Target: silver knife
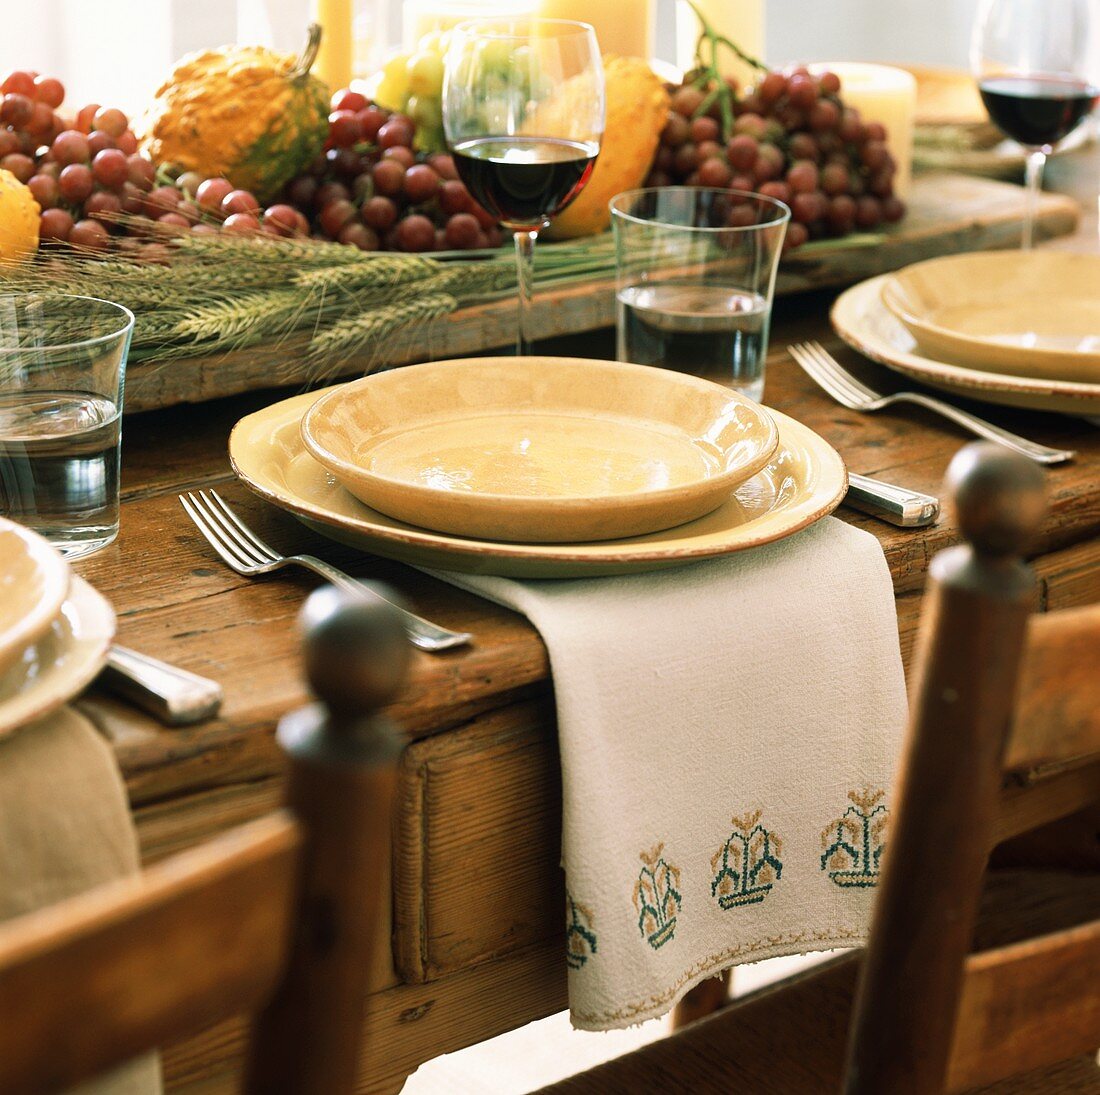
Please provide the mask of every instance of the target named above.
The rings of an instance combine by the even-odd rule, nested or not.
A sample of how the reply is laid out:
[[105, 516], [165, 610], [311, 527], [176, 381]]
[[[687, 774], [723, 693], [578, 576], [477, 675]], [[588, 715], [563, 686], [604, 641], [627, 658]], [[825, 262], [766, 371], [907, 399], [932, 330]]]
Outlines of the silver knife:
[[933, 524], [939, 515], [940, 503], [938, 498], [858, 474], [849, 473], [849, 489], [843, 503], [850, 507], [877, 517], [892, 524], [904, 527], [919, 527]]
[[133, 650], [115, 645], [109, 651], [106, 664], [96, 681], [152, 714], [166, 724], [171, 726], [191, 724], [213, 716], [219, 710], [224, 695], [221, 686], [216, 682]]

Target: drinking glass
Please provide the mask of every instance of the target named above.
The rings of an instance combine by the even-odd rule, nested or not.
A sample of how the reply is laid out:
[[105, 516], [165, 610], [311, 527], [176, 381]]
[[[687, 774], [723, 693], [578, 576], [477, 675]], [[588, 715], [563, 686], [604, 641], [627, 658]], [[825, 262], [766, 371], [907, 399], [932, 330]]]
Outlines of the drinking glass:
[[0, 295], [0, 514], [37, 530], [69, 558], [81, 557], [110, 543], [118, 533], [121, 421], [125, 365], [135, 318], [128, 309], [106, 301], [80, 296]]
[[724, 380], [750, 399], [761, 400], [775, 277], [791, 210], [782, 202], [757, 194], [721, 188], [667, 187], [629, 191], [612, 198], [611, 208], [617, 258], [617, 360], [663, 367]]
[[1006, 135], [1023, 145], [1027, 152], [1026, 173], [1027, 199], [1022, 244], [1024, 250], [1032, 248], [1037, 200], [1046, 157], [1094, 110], [1099, 94], [1089, 55], [1091, 0], [982, 0], [973, 27], [970, 52], [971, 68], [986, 109], [993, 123]]
[[593, 27], [581, 22], [524, 18], [468, 21], [455, 28], [446, 57], [443, 96], [444, 131], [459, 176], [475, 200], [515, 234], [519, 305], [517, 355], [529, 353], [533, 255], [537, 233], [578, 195], [592, 173], [604, 126], [604, 84], [602, 63]]

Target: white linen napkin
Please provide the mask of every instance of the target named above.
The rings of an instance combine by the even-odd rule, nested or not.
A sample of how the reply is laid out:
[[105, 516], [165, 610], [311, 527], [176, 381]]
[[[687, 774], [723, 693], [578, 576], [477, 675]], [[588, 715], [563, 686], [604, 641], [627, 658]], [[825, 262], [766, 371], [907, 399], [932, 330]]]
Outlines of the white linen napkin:
[[665, 1013], [695, 984], [731, 965], [786, 954], [858, 945], [866, 936], [888, 813], [886, 797], [907, 714], [892, 581], [880, 545], [871, 535], [830, 517], [786, 540], [754, 550], [677, 569], [606, 578], [526, 581], [431, 571], [440, 578], [521, 612], [538, 628], [548, 648], [555, 690], [563, 776], [563, 833], [570, 1010], [574, 1027], [593, 1031], [626, 1027]]

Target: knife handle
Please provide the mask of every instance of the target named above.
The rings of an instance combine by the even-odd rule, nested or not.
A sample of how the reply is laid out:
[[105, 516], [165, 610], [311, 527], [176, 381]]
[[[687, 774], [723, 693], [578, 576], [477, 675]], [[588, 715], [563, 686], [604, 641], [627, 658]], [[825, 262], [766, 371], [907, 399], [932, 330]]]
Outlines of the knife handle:
[[902, 527], [918, 527], [933, 524], [939, 515], [940, 505], [938, 498], [861, 475], [850, 473], [848, 492], [844, 501], [850, 507]]
[[187, 725], [213, 716], [219, 710], [223, 696], [221, 686], [216, 682], [135, 651], [115, 645], [110, 648], [106, 664], [98, 679], [100, 683], [152, 714], [167, 725]]

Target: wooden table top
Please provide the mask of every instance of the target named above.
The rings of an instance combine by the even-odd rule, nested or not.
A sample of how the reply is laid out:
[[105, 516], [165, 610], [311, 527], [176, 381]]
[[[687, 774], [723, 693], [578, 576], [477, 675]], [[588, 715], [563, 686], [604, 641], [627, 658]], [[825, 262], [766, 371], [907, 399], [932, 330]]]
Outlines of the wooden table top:
[[[124, 427], [121, 532], [115, 544], [76, 567], [111, 600], [119, 616], [118, 641], [218, 680], [226, 692], [221, 717], [192, 728], [167, 729], [121, 702], [92, 691], [81, 704], [113, 741], [135, 808], [156, 809], [158, 803], [266, 779], [280, 769], [271, 734], [277, 718], [307, 699], [301, 677], [295, 616], [317, 579], [294, 569], [256, 580], [239, 577], [222, 564], [190, 523], [176, 498], [179, 491], [215, 485], [267, 541], [286, 552], [311, 551], [362, 577], [386, 581], [399, 590], [418, 613], [451, 627], [473, 632], [473, 646], [441, 655], [416, 654], [411, 685], [392, 712], [414, 738], [460, 725], [478, 713], [548, 689], [548, 662], [542, 642], [526, 619], [399, 565], [359, 554], [322, 538], [251, 494], [230, 473], [226, 449], [230, 429], [240, 417], [289, 393], [262, 392], [130, 417]], [[788, 343], [817, 337], [847, 366], [886, 391], [901, 387], [900, 378], [863, 360], [833, 336], [827, 320], [832, 291], [785, 298], [775, 305], [764, 401], [816, 430], [839, 450], [850, 469], [939, 495], [946, 464], [969, 436], [919, 408], [898, 407], [871, 416], [851, 412], [833, 403], [804, 376], [785, 353]], [[976, 405], [978, 414], [1043, 443], [1078, 450], [1078, 460], [1049, 470], [1051, 506], [1033, 553], [1038, 558], [1092, 541], [1100, 565], [1100, 429], [1074, 418]], [[842, 507], [837, 515], [875, 534], [884, 548], [898, 595], [899, 616], [914, 615], [931, 555], [959, 538], [950, 512], [931, 529], [902, 530]], [[1068, 178], [1091, 193], [1092, 214], [1073, 243], [1095, 251], [1095, 156], [1090, 154]], [[557, 341], [554, 351], [611, 358], [614, 349], [608, 331]]]

